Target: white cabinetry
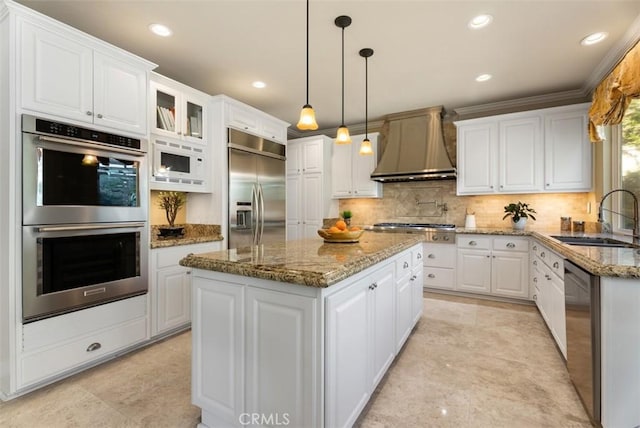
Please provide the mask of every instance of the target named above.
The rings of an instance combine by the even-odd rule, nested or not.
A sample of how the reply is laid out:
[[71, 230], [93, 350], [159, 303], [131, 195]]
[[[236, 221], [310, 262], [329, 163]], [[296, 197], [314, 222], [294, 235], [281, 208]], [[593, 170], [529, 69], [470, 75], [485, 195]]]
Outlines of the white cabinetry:
[[22, 327], [22, 352], [19, 360], [18, 375], [18, 388], [24, 388], [42, 382], [96, 360], [102, 359], [117, 352], [140, 343], [147, 339], [147, 296], [139, 296], [30, 323]]
[[337, 216], [337, 202], [331, 200], [330, 190], [331, 169], [330, 165], [332, 145], [332, 140], [325, 136], [313, 136], [289, 141], [287, 147], [286, 173], [287, 171], [287, 192], [286, 199], [287, 211], [286, 220], [287, 236], [288, 240], [317, 237], [317, 229], [322, 228], [323, 218]]
[[564, 259], [559, 255], [537, 241], [532, 241], [531, 248], [531, 263], [532, 269], [531, 280], [534, 290], [533, 298], [543, 318], [563, 355], [566, 360], [566, 335], [565, 312], [564, 273]]
[[155, 73], [152, 73], [150, 87], [151, 96], [149, 116], [152, 133], [180, 140], [207, 145], [208, 141], [208, 106], [211, 96]]
[[18, 19], [19, 37], [19, 81], [21, 105], [24, 109], [81, 122], [143, 135], [147, 133], [147, 93], [148, 73], [156, 65], [76, 31], [53, 24], [23, 19]]
[[434, 288], [450, 290], [454, 290], [456, 281], [456, 247], [454, 241], [449, 244], [431, 243], [424, 243], [423, 246], [424, 255], [423, 260], [423, 283], [425, 288]]
[[191, 322], [191, 292], [190, 269], [179, 265], [179, 261], [190, 253], [201, 253], [220, 250], [221, 246], [220, 242], [215, 242], [154, 249], [151, 250], [150, 271], [149, 278], [151, 278], [150, 288], [151, 306], [151, 337], [156, 336], [184, 328], [189, 326]]
[[374, 151], [374, 155], [360, 155], [359, 151], [361, 143], [364, 139], [366, 135], [358, 135], [352, 136], [352, 143], [345, 145], [335, 145], [332, 157], [332, 198], [377, 198], [382, 196], [382, 183], [371, 180], [370, 176], [377, 165], [377, 147], [378, 133], [374, 133], [369, 136]]
[[227, 98], [226, 110], [227, 126], [274, 141], [285, 144], [287, 140], [287, 130], [288, 124], [249, 106]]
[[523, 193], [587, 191], [591, 189], [591, 147], [587, 133], [587, 104], [581, 104], [466, 120], [456, 122], [457, 130], [458, 163], [457, 194], [464, 195], [499, 193]]
[[422, 261], [423, 257], [423, 248], [420, 246], [415, 248], [410, 253], [406, 253], [395, 261], [396, 289], [396, 351], [399, 352], [409, 336], [414, 326], [421, 316], [423, 311]]
[[457, 235], [457, 277], [456, 290], [461, 291], [524, 299], [529, 299], [528, 273], [529, 257], [527, 238], [507, 237], [494, 237], [479, 235]]

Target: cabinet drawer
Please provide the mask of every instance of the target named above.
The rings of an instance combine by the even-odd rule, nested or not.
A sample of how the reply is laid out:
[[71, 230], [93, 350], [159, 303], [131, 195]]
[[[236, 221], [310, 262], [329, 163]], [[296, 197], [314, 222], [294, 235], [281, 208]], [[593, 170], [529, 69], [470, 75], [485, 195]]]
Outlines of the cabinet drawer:
[[424, 286], [427, 287], [449, 289], [453, 290], [455, 282], [455, 270], [448, 268], [428, 267], [424, 267], [423, 275], [424, 281]]
[[415, 248], [412, 252], [412, 267], [422, 266], [423, 265], [424, 255], [424, 250], [422, 245], [420, 245]]
[[273, 121], [263, 118], [262, 120], [261, 133], [267, 138], [279, 142], [286, 142], [286, 128], [278, 122]]
[[256, 115], [235, 106], [229, 105], [227, 110], [228, 116], [228, 121], [230, 126], [247, 131], [255, 133], [259, 133], [260, 129], [259, 119]]
[[412, 255], [410, 250], [406, 252], [401, 254], [395, 262], [396, 266], [396, 278], [398, 279], [410, 274], [412, 267]]
[[90, 334], [110, 327], [142, 317], [146, 317], [147, 296], [143, 295], [66, 314], [27, 324], [23, 326], [23, 351], [28, 352], [40, 348], [52, 346]]
[[547, 259], [547, 263], [552, 272], [554, 272], [560, 279], [564, 280], [564, 259], [560, 256], [553, 252], [549, 251]]
[[493, 249], [495, 250], [508, 251], [529, 252], [529, 243], [527, 239], [523, 238], [502, 237], [500, 238], [494, 238], [493, 243]]
[[436, 267], [455, 268], [456, 253], [456, 249], [455, 245], [431, 244], [424, 244], [424, 266]]
[[[128, 322], [109, 329], [103, 330], [63, 344], [23, 355], [21, 359], [21, 375], [20, 386], [22, 387], [45, 379], [77, 366], [108, 355], [146, 339], [147, 324], [146, 317]], [[92, 346], [97, 349], [90, 350]]]
[[457, 248], [480, 249], [492, 249], [492, 238], [483, 236], [471, 235], [457, 235]]

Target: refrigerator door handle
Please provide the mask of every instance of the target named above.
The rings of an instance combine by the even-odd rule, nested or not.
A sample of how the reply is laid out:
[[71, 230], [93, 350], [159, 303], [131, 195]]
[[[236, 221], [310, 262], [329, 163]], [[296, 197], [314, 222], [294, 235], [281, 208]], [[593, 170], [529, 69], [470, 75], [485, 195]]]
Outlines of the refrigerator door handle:
[[253, 245], [258, 245], [258, 227], [260, 220], [258, 212], [258, 192], [256, 184], [252, 184], [252, 197], [251, 201], [252, 213], [252, 225], [251, 223], [252, 231], [252, 241]]
[[259, 227], [258, 240], [257, 244], [261, 244], [264, 230], [264, 197], [262, 185], [258, 183], [258, 189], [259, 207], [258, 205], [259, 213]]

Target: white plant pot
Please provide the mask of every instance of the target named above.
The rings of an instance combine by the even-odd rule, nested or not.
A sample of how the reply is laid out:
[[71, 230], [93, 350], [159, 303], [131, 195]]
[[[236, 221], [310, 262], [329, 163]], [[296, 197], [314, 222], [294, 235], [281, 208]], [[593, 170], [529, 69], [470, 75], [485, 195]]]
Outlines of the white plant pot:
[[514, 231], [515, 230], [524, 230], [526, 225], [527, 219], [527, 218], [522, 217], [516, 222], [514, 221], [512, 222]]

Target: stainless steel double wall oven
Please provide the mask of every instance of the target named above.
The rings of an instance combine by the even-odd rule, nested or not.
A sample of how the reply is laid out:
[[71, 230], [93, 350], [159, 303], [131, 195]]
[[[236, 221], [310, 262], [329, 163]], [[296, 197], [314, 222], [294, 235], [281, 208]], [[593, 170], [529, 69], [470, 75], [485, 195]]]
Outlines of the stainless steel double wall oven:
[[22, 276], [23, 321], [28, 322], [128, 297], [147, 293], [147, 250], [148, 233], [147, 220], [148, 213], [147, 164], [147, 141], [56, 122], [27, 115], [22, 116], [22, 237], [23, 241]]

